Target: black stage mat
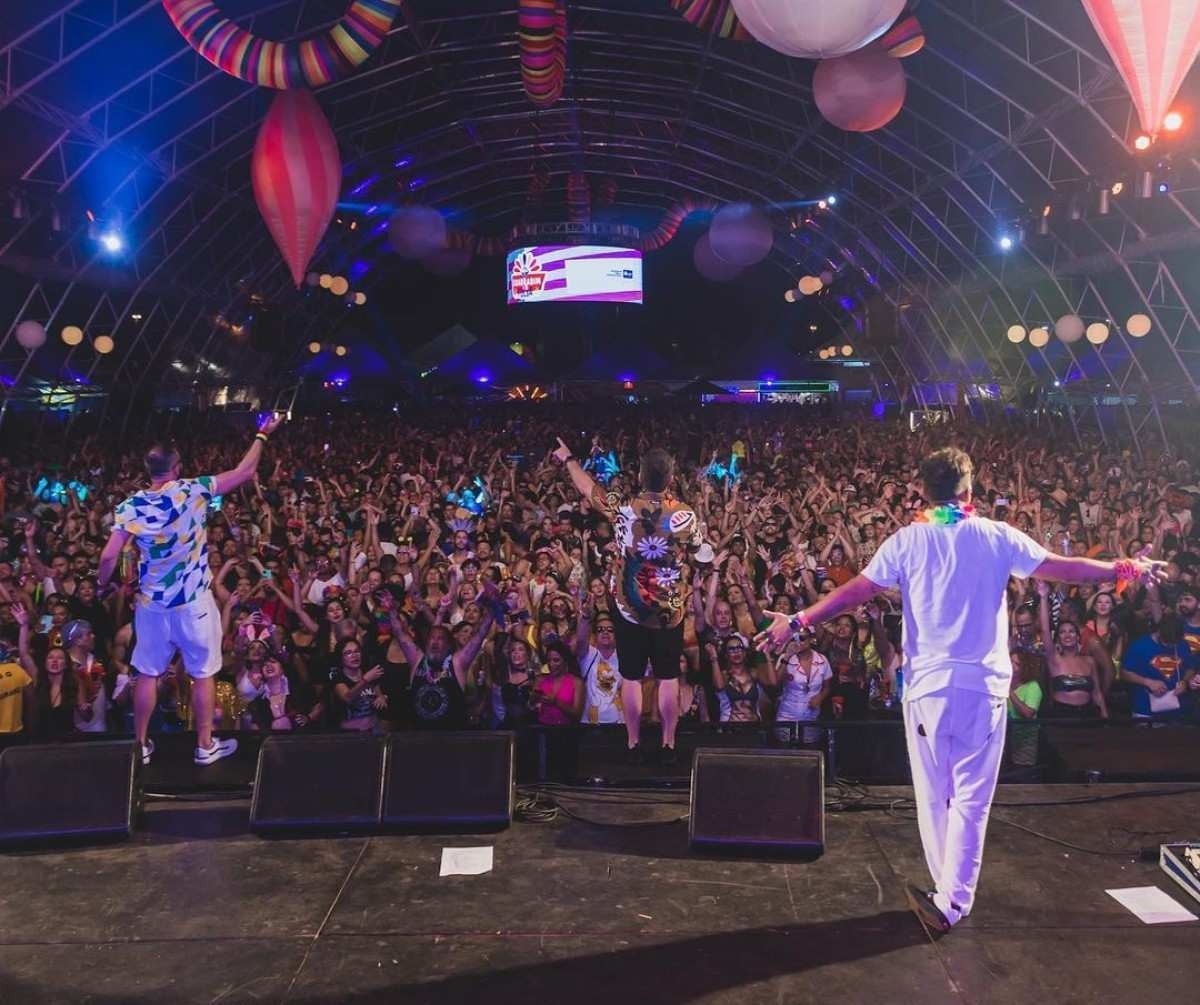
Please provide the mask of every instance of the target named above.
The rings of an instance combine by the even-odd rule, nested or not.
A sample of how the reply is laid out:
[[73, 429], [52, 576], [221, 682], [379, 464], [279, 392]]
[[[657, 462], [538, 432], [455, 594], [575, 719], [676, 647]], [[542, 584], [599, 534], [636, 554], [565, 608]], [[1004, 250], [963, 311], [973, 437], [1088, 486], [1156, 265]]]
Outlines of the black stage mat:
[[[992, 823], [979, 896], [972, 917], [935, 943], [904, 908], [902, 878], [924, 876], [916, 828], [903, 809], [829, 813], [827, 854], [811, 864], [717, 860], [688, 855], [685, 824], [671, 821], [686, 810], [686, 794], [620, 793], [617, 805], [594, 793], [562, 798], [574, 814], [545, 823], [520, 822], [499, 835], [262, 840], [247, 834], [247, 802], [155, 802], [141, 831], [123, 846], [0, 855], [0, 1000], [13, 1003], [264, 1002], [414, 1003], [647, 1002], [1130, 1002], [1191, 1000], [1200, 977], [1200, 924], [1147, 927], [1103, 892], [1106, 888], [1155, 885], [1182, 899], [1155, 864], [1138, 860], [1137, 848], [1172, 838], [1195, 838], [1200, 824], [1200, 792], [1189, 786], [1002, 786]], [[494, 845], [495, 869], [483, 876], [438, 878], [442, 846]], [[1166, 790], [1170, 794], [1062, 805], [1015, 806], [1020, 803], [1050, 803]], [[1009, 823], [1111, 854], [1088, 854], [1049, 842]], [[908, 795], [898, 788], [872, 790], [881, 803]]]

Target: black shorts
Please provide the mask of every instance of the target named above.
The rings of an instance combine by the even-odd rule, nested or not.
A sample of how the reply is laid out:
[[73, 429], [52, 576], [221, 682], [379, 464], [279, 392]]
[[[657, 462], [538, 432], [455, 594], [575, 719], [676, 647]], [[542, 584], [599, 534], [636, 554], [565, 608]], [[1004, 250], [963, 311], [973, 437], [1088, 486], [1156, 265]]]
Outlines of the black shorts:
[[680, 661], [683, 651], [683, 623], [671, 628], [650, 628], [631, 623], [617, 612], [613, 616], [620, 675], [626, 680], [640, 680], [644, 678], [647, 661], [651, 663], [654, 678], [660, 680], [676, 680], [680, 674]]

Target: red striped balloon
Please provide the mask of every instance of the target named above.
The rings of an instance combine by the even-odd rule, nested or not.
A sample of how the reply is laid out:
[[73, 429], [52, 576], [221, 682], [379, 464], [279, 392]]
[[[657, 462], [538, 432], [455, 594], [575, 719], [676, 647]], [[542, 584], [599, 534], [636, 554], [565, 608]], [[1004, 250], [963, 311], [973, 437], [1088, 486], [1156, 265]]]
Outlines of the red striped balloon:
[[308, 90], [283, 90], [276, 94], [258, 133], [252, 158], [251, 173], [256, 202], [271, 234], [287, 263], [296, 286], [300, 286], [307, 266], [323, 236], [335, 211], [341, 179], [342, 167], [334, 134], [316, 99]]
[[539, 107], [550, 106], [561, 96], [565, 79], [566, 55], [566, 15], [562, 0], [518, 0], [518, 37], [522, 80], [528, 98]]

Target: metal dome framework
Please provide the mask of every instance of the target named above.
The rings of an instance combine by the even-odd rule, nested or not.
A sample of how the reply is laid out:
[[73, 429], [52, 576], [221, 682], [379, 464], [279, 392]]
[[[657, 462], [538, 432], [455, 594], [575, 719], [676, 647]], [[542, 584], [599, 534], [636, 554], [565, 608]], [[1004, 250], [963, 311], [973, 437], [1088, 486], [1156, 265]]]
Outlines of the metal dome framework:
[[[904, 113], [878, 133], [851, 136], [823, 123], [811, 99], [811, 63], [701, 34], [659, 1], [569, 2], [568, 74], [564, 97], [550, 109], [534, 109], [521, 88], [512, 0], [444, 5], [410, 0], [379, 53], [359, 73], [318, 92], [342, 148], [346, 190], [375, 175], [377, 190], [395, 198], [398, 181], [479, 232], [502, 233], [520, 219], [535, 163], [557, 177], [575, 169], [617, 180], [617, 209], [652, 217], [682, 197], [756, 201], [784, 209], [837, 192], [838, 207], [778, 240], [770, 262], [784, 284], [836, 264], [848, 328], [865, 329], [875, 377], [924, 401], [941, 384], [993, 386], [1003, 399], [1031, 401], [1058, 380], [1072, 392], [1050, 392], [1077, 427], [1111, 432], [1101, 413], [1115, 403], [1136, 442], [1152, 431], [1165, 438], [1167, 404], [1200, 402], [1200, 274], [1190, 265], [1200, 241], [1200, 168], [1193, 147], [1180, 146], [1171, 156], [1169, 192], [1151, 200], [1112, 199], [1108, 215], [1066, 210], [1146, 166], [1128, 147], [1136, 123], [1128, 96], [1080, 8], [1054, 0], [925, 0], [919, 10], [930, 44], [905, 64], [910, 90]], [[113, 334], [118, 351], [101, 357], [85, 345], [66, 353], [59, 371], [110, 387], [124, 383], [134, 391], [228, 380], [233, 372], [262, 377], [266, 361], [231, 339], [220, 319], [249, 291], [287, 304], [290, 284], [251, 198], [248, 162], [253, 139], [270, 95], [215, 71], [175, 34], [157, 0], [69, 0], [0, 47], [0, 128], [11, 137], [17, 172], [9, 191], [27, 204], [21, 219], [0, 222], [0, 270], [8, 273], [17, 296], [0, 301], [0, 365], [13, 395], [34, 360], [14, 341], [15, 324], [29, 316], [46, 322], [52, 340], [66, 323]], [[242, 25], [280, 39], [302, 34], [338, 18], [341, 0], [224, 4]], [[1012, 346], [1003, 337], [1009, 324], [1047, 324], [1066, 312], [1117, 322], [1106, 345]], [[90, 238], [82, 208], [120, 216], [135, 247], [120, 265], [105, 261]], [[316, 260], [361, 258], [380, 237], [366, 225], [356, 232], [332, 231]], [[101, 94], [80, 86], [115, 52], [134, 52], [126, 65], [105, 69]], [[1136, 311], [1150, 316], [1154, 331], [1138, 342], [1126, 337], [1120, 322]], [[328, 319], [316, 314], [289, 337], [297, 354]], [[1007, 255], [998, 251], [997, 237], [1025, 223], [1025, 241]], [[1054, 206], [1049, 236], [1036, 237], [1032, 223], [1045, 204]]]

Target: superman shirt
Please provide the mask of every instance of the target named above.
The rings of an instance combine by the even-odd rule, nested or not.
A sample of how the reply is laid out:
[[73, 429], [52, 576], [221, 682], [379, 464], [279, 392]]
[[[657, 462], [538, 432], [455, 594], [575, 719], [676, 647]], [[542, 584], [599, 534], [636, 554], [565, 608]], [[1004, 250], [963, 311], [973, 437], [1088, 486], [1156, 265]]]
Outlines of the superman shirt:
[[210, 588], [211, 578], [207, 547], [206, 520], [215, 485], [213, 477], [203, 477], [196, 479], [182, 479], [166, 483], [158, 490], [142, 490], [124, 500], [115, 511], [114, 527], [131, 535], [136, 539], [140, 552], [140, 605], [157, 609], [168, 609], [188, 604], [200, 598]]
[[[1182, 642], [1172, 645], [1166, 645], [1155, 641], [1152, 636], [1148, 635], [1134, 640], [1130, 645], [1122, 661], [1123, 668], [1132, 673], [1152, 680], [1159, 679], [1169, 688], [1174, 688], [1193, 666], [1193, 657], [1187, 645]], [[1129, 689], [1131, 697], [1131, 711], [1136, 715], [1147, 716], [1151, 714], [1149, 690], [1143, 686], [1131, 684]]]
[[626, 621], [651, 628], [671, 628], [680, 624], [684, 616], [683, 589], [677, 558], [677, 545], [699, 547], [703, 539], [695, 512], [670, 494], [649, 493], [624, 499], [597, 489], [595, 502], [607, 513], [613, 524], [618, 553], [609, 586], [618, 610]]

